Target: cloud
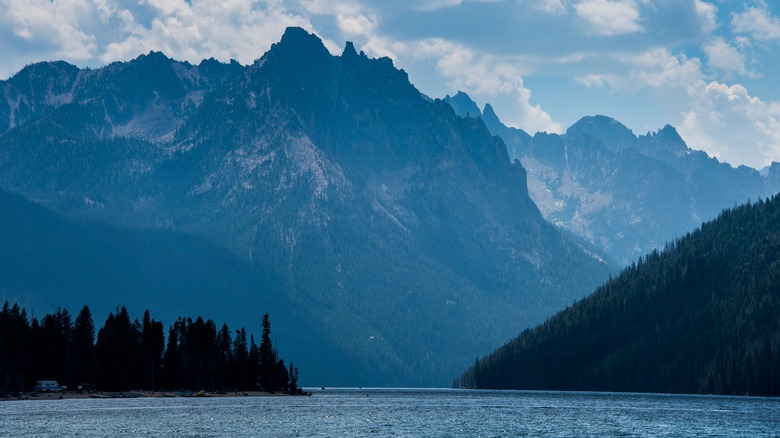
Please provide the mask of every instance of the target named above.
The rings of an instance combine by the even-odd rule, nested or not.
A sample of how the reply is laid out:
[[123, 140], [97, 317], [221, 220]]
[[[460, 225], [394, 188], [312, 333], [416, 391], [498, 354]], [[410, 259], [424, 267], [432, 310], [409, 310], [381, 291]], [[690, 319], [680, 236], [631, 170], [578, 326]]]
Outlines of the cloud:
[[[196, 62], [209, 57], [224, 60], [234, 59], [247, 64], [263, 54], [283, 33], [286, 26], [299, 26], [311, 31], [313, 27], [307, 18], [287, 10], [283, 1], [277, 0], [258, 1], [232, 0], [146, 0], [142, 1], [120, 0], [0, 0], [0, 7], [4, 12], [0, 16], [0, 46], [12, 47], [16, 52], [25, 51], [42, 53], [35, 61], [55, 58], [75, 62], [82, 61], [92, 65], [133, 58], [151, 50], [160, 50], [174, 58]], [[4, 66], [16, 69], [22, 66]]]
[[707, 151], [711, 155], [729, 163], [746, 164], [759, 169], [780, 157], [780, 103], [765, 102], [749, 93], [746, 87], [740, 84], [728, 85], [718, 81], [707, 81], [700, 60], [659, 48], [636, 54], [616, 54], [613, 61], [624, 66], [623, 72], [584, 75], [577, 80], [587, 87], [601, 87], [608, 86], [624, 94], [648, 90], [666, 113], [670, 123], [677, 126], [680, 133], [690, 147]]
[[300, 0], [301, 6], [309, 13], [321, 15], [347, 15], [359, 13], [362, 7], [358, 0]]
[[562, 15], [566, 13], [566, 8], [561, 0], [539, 0], [539, 1], [536, 7], [538, 10], [548, 14], [555, 15]]
[[342, 31], [350, 35], [361, 35], [361, 36], [373, 34], [376, 26], [372, 20], [363, 15], [349, 16], [339, 15], [337, 19], [339, 27]]
[[4, 28], [0, 33], [4, 39], [17, 39], [19, 45], [29, 50], [38, 51], [48, 48], [56, 57], [71, 59], [76, 61], [90, 59], [97, 50], [96, 38], [82, 30], [93, 18], [90, 13], [92, 9], [92, 2], [88, 0], [77, 0], [54, 2], [47, 0], [0, 0], [0, 8], [3, 12], [0, 16], [0, 27]]
[[597, 73], [579, 76], [577, 80], [585, 86], [598, 87], [607, 85], [623, 93], [635, 93], [640, 90], [648, 88], [660, 90], [667, 89], [683, 90], [687, 93], [692, 92], [691, 86], [697, 85], [701, 79], [701, 62], [696, 58], [688, 58], [683, 55], [673, 55], [669, 49], [663, 48], [655, 48], [639, 53], [621, 53], [609, 56], [602, 60], [602, 64], [608, 64], [616, 72], [610, 73]]
[[683, 137], [694, 147], [703, 148], [713, 155], [724, 161], [731, 163], [744, 163], [756, 168], [764, 167], [780, 156], [780, 104], [767, 103], [756, 97], [750, 95], [745, 87], [738, 84], [730, 86], [713, 80], [698, 92], [690, 109], [684, 113], [678, 129]]
[[457, 6], [462, 4], [463, 0], [433, 0], [421, 1], [417, 0], [419, 1], [412, 2], [414, 6], [420, 10], [426, 10], [428, 11], [443, 8]]
[[710, 3], [700, 0], [694, 0], [695, 10], [701, 21], [701, 27], [704, 32], [707, 33], [714, 31], [718, 27], [717, 18], [717, 7]]
[[339, 15], [336, 17], [338, 26], [345, 38], [352, 39], [359, 38], [357, 42], [361, 48], [368, 56], [375, 57], [387, 57], [396, 62], [398, 58], [398, 54], [403, 52], [407, 49], [403, 43], [396, 42], [388, 38], [382, 38], [376, 33], [377, 23], [375, 18], [370, 18], [365, 15], [358, 14], [356, 15]]
[[531, 91], [525, 87], [521, 69], [510, 60], [484, 54], [478, 55], [466, 47], [443, 39], [428, 39], [418, 43], [415, 49], [415, 56], [434, 58], [439, 74], [446, 79], [451, 89], [464, 91], [478, 98], [490, 100], [498, 95], [513, 95], [515, 108], [517, 112], [506, 117], [507, 123], [531, 132], [543, 131], [559, 133], [563, 131], [561, 124], [553, 121], [552, 117], [537, 104], [531, 104]]
[[776, 40], [780, 40], [780, 19], [772, 15], [765, 3], [761, 2], [758, 7], [751, 7], [740, 13], [736, 13], [732, 14], [731, 24], [734, 32], [752, 35], [754, 39], [763, 41]]
[[582, 0], [574, 5], [575, 13], [590, 23], [595, 29], [596, 34], [602, 36], [613, 36], [645, 31], [643, 26], [639, 24], [640, 14], [636, 2], [629, 0]]
[[148, 25], [143, 24], [129, 9], [118, 7], [113, 10], [121, 25], [117, 32], [119, 37], [108, 43], [99, 60], [105, 62], [132, 58], [150, 50], [160, 50], [172, 57], [196, 62], [204, 58], [213, 57], [223, 60], [235, 59], [243, 63], [249, 63], [263, 54], [276, 41], [287, 26], [299, 26], [311, 31], [313, 27], [307, 19], [289, 12], [278, 1], [258, 2], [249, 2], [241, 0], [223, 0], [216, 2], [208, 0], [146, 0], [146, 4], [156, 11]]
[[745, 58], [737, 49], [729, 44], [721, 37], [715, 37], [701, 47], [707, 57], [709, 65], [719, 69], [728, 74], [737, 74], [743, 76], [756, 77], [755, 73], [748, 71], [745, 65]]

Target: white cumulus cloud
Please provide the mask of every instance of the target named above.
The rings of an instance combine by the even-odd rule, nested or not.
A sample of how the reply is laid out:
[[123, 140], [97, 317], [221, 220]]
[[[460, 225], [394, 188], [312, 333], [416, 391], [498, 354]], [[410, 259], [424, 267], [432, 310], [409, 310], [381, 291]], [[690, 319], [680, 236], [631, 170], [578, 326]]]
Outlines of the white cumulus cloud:
[[717, 7], [711, 3], [701, 0], [694, 0], [695, 9], [702, 23], [702, 30], [706, 33], [711, 32], [718, 28], [717, 17]]
[[745, 65], [745, 59], [742, 53], [736, 48], [729, 44], [721, 37], [715, 37], [701, 47], [707, 58], [708, 62], [710, 66], [717, 68], [729, 74], [735, 74], [752, 77], [756, 76], [755, 73], [748, 71]]
[[127, 8], [122, 8], [123, 2], [116, 2], [115, 15], [120, 18], [121, 28], [117, 30], [117, 37], [108, 43], [99, 58], [104, 62], [131, 58], [149, 50], [160, 50], [172, 57], [196, 62], [206, 57], [215, 57], [222, 60], [235, 59], [243, 63], [248, 63], [262, 55], [277, 40], [287, 26], [300, 26], [311, 31], [313, 27], [307, 19], [287, 11], [280, 2], [272, 1], [264, 2], [236, 0], [223, 0], [216, 2], [208, 0], [145, 0], [146, 4], [157, 11], [147, 25]]
[[0, 36], [11, 38], [15, 37], [23, 40], [22, 45], [33, 51], [49, 51], [57, 57], [71, 59], [76, 61], [89, 59], [94, 56], [98, 48], [96, 38], [82, 29], [89, 26], [94, 19], [91, 12], [95, 9], [91, 0], [66, 0], [54, 2], [49, 0], [0, 0], [0, 27], [5, 30], [0, 30]]
[[640, 13], [636, 2], [631, 0], [581, 0], [573, 6], [578, 15], [590, 23], [594, 28], [596, 34], [603, 36], [611, 36], [627, 34], [644, 31], [644, 27], [639, 23], [640, 19]]
[[521, 69], [509, 60], [489, 55], [477, 55], [473, 51], [462, 45], [441, 39], [429, 39], [420, 42], [415, 49], [418, 56], [435, 58], [437, 70], [448, 82], [450, 89], [461, 90], [487, 101], [500, 94], [513, 96], [517, 113], [503, 115], [508, 124], [532, 132], [542, 131], [559, 133], [563, 131], [561, 124], [554, 121], [550, 115], [537, 104], [531, 104], [531, 91], [525, 87]]
[[766, 41], [771, 40], [780, 40], [780, 20], [770, 12], [766, 4], [762, 2], [759, 6], [750, 7], [739, 13], [734, 13], [732, 16], [731, 24], [735, 32], [751, 35], [754, 39]]
[[679, 128], [680, 133], [692, 146], [704, 149], [725, 162], [745, 164], [757, 168], [764, 167], [780, 156], [780, 104], [765, 102], [755, 96], [751, 96], [745, 87], [739, 84], [729, 85], [714, 81], [707, 84], [695, 95], [690, 109], [684, 113]]
[[728, 85], [722, 82], [707, 80], [700, 60], [673, 53], [667, 49], [657, 48], [638, 54], [624, 54], [615, 56], [615, 61], [625, 66], [622, 72], [586, 75], [579, 78], [580, 83], [592, 87], [608, 86], [623, 93], [635, 93], [641, 90], [649, 90], [666, 111], [671, 124], [676, 125], [681, 135], [690, 147], [707, 151], [711, 155], [731, 164], [745, 164], [759, 169], [780, 157], [780, 103], [764, 101], [750, 94], [746, 87], [740, 84]]
[[338, 26], [344, 36], [349, 39], [359, 38], [356, 42], [367, 55], [373, 57], [387, 57], [396, 62], [398, 58], [398, 54], [404, 52], [406, 48], [404, 44], [393, 40], [389, 38], [383, 38], [378, 35], [376, 31], [376, 18], [370, 18], [365, 15], [359, 14], [354, 15], [338, 15], [337, 20]]
[[[159, 50], [174, 58], [196, 62], [211, 56], [223, 60], [236, 59], [243, 63], [249, 63], [263, 54], [283, 33], [286, 26], [299, 26], [311, 31], [313, 27], [307, 18], [289, 11], [285, 2], [278, 0], [140, 0], [0, 0], [0, 40], [20, 52], [25, 50], [42, 53], [37, 60], [60, 59], [92, 65], [134, 58], [151, 50]], [[17, 71], [21, 66], [4, 66]]]

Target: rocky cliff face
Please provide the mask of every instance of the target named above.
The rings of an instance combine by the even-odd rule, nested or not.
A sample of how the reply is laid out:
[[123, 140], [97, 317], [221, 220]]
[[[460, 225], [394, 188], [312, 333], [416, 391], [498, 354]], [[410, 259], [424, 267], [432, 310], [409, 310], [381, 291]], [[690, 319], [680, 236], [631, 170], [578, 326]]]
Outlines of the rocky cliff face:
[[[426, 99], [388, 59], [369, 59], [348, 43], [341, 56], [331, 56], [317, 37], [292, 27], [266, 54], [249, 67], [180, 64], [156, 54], [89, 72], [70, 73], [92, 78], [95, 84], [65, 105], [47, 107], [36, 117], [15, 126], [0, 137], [0, 185], [72, 217], [97, 219], [134, 227], [161, 227], [203, 236], [278, 277], [289, 313], [307, 322], [317, 333], [300, 333], [294, 320], [273, 318], [280, 343], [312, 383], [332, 385], [447, 385], [455, 372], [480, 354], [587, 293], [607, 276], [610, 266], [584, 243], [566, 237], [545, 221], [527, 193], [525, 168], [510, 162], [505, 143], [491, 136], [481, 121], [460, 119], [444, 101]], [[138, 87], [118, 87], [131, 82], [119, 70], [139, 81]], [[207, 80], [203, 78], [206, 70], [222, 72]]]
[[605, 251], [615, 260], [624, 265], [699, 226], [702, 222], [713, 218], [723, 209], [775, 193], [770, 176], [764, 178], [755, 170], [742, 166], [734, 168], [686, 145], [674, 128], [668, 125], [655, 133], [637, 136], [616, 120], [603, 116], [585, 117], [572, 126], [562, 135], [539, 133], [531, 136], [521, 130], [504, 126], [488, 104], [480, 115], [474, 115], [475, 103], [464, 93], [446, 99], [462, 117], [480, 117], [490, 132], [505, 140], [511, 159], [519, 160], [528, 173], [529, 193], [546, 219], [580, 236]]
[[25, 123], [29, 120], [59, 111], [68, 114], [67, 109], [76, 107], [80, 110], [73, 114], [73, 120], [67, 120], [67, 127], [87, 136], [100, 138], [129, 137], [157, 141], [167, 140], [185, 118], [202, 103], [204, 96], [245, 69], [237, 63], [223, 64], [213, 60], [205, 60], [197, 66], [172, 60], [159, 52], [151, 52], [128, 62], [117, 62], [96, 70], [83, 70], [61, 61], [35, 64], [27, 67], [7, 81], [0, 81], [0, 134]]

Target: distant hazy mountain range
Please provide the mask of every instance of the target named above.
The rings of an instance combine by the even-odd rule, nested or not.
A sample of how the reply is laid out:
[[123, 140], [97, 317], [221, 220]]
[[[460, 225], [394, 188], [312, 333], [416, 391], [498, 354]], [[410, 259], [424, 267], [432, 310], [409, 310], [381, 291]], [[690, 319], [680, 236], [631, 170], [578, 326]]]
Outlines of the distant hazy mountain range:
[[250, 67], [207, 60], [193, 66], [153, 52], [126, 62], [86, 71], [62, 62], [34, 64], [0, 84], [0, 186], [3, 200], [0, 258], [5, 260], [0, 277], [0, 299], [19, 300], [27, 309], [90, 305], [97, 318], [122, 304], [137, 316], [146, 308], [169, 325], [177, 315], [198, 314], [235, 326], [258, 327], [261, 313], [269, 311], [283, 355], [299, 365], [303, 384], [344, 385], [444, 385], [470, 361], [589, 292], [606, 279], [612, 267], [593, 246], [549, 224], [529, 196], [524, 167], [510, 161], [506, 143], [492, 136], [481, 120], [459, 118], [445, 102], [424, 97], [388, 59], [369, 59], [348, 43], [341, 56], [331, 56], [318, 37], [290, 27], [280, 41]]
[[715, 220], [669, 245], [664, 251], [651, 253], [583, 300], [552, 317], [537, 328], [529, 330], [477, 363], [456, 380], [456, 385], [480, 388], [697, 393], [780, 396], [780, 317], [780, 195], [769, 200], [744, 205], [725, 212]]
[[615, 260], [624, 265], [697, 227], [704, 221], [712, 219], [724, 209], [772, 195], [780, 190], [780, 164], [776, 163], [760, 172], [744, 166], [734, 168], [686, 145], [674, 128], [668, 125], [656, 132], [638, 136], [617, 121], [604, 116], [584, 117], [561, 135], [538, 133], [532, 136], [521, 130], [504, 126], [488, 103], [482, 112], [465, 93], [460, 92], [453, 97], [444, 98], [461, 117], [480, 118], [492, 134], [501, 137], [507, 145], [511, 159], [518, 159], [527, 171], [529, 194], [546, 219], [578, 235], [605, 251]]

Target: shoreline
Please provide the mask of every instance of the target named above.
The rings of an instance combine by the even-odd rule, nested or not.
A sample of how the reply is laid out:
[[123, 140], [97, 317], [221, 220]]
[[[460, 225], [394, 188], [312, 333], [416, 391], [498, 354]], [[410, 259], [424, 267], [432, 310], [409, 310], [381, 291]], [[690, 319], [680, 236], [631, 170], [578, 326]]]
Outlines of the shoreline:
[[0, 397], [0, 401], [51, 400], [84, 399], [105, 399], [128, 398], [179, 398], [248, 397], [266, 397], [281, 396], [286, 397], [291, 396], [312, 395], [309, 393], [295, 394], [295, 395], [282, 392], [250, 391], [222, 391], [218, 392], [200, 391], [195, 392], [189, 391], [143, 391], [133, 390], [118, 392], [100, 391], [78, 392], [74, 391], [54, 392], [23, 392], [15, 396]]

